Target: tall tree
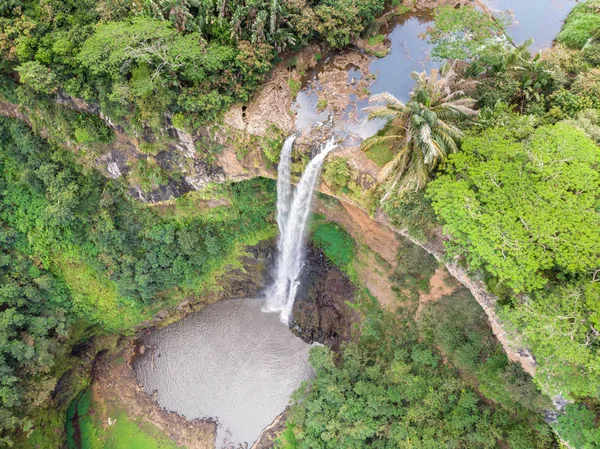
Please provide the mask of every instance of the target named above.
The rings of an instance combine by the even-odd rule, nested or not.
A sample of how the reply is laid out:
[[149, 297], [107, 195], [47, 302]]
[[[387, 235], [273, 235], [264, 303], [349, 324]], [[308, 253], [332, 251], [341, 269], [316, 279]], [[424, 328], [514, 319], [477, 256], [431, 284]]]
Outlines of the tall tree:
[[416, 84], [406, 104], [387, 92], [372, 96], [369, 102], [375, 105], [366, 109], [369, 113], [369, 119], [384, 119], [389, 121], [385, 131], [365, 141], [362, 149], [367, 150], [381, 144], [392, 145], [396, 150], [396, 155], [383, 169], [379, 178], [379, 183], [388, 183], [387, 192], [380, 202], [384, 203], [392, 193], [409, 189], [420, 190], [430, 180], [435, 170], [446, 158], [448, 154], [456, 152], [463, 134], [455, 123], [477, 114], [473, 108], [475, 101], [465, 97], [464, 91], [458, 88], [456, 72], [453, 66], [446, 65], [439, 70], [433, 69], [430, 74], [413, 72], [411, 76], [415, 79]]

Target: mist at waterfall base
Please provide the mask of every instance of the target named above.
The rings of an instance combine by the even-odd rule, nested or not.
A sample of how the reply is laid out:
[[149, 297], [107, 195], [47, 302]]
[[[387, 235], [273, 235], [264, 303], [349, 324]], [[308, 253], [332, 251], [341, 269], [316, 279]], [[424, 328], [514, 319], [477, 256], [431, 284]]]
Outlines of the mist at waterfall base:
[[313, 194], [324, 159], [335, 146], [332, 141], [328, 142], [308, 165], [296, 188], [292, 187], [290, 170], [293, 136], [284, 142], [281, 152], [277, 185], [277, 219], [280, 230], [274, 283], [266, 289], [267, 298], [226, 300], [212, 304], [176, 323], [151, 333], [142, 341], [146, 349], [135, 361], [133, 366], [139, 381], [147, 394], [155, 394], [159, 406], [189, 419], [209, 419], [217, 422], [215, 442], [217, 449], [236, 449], [250, 446], [286, 407], [293, 391], [315, 374], [307, 360], [310, 346], [290, 332], [287, 322], [291, 313], [306, 252], [306, 230]]
[[315, 188], [318, 181], [323, 163], [327, 155], [336, 148], [333, 138], [328, 141], [314, 158], [310, 161], [298, 183], [295, 190], [291, 183], [291, 157], [295, 136], [291, 136], [285, 141], [281, 151], [278, 169], [277, 192], [277, 221], [280, 233], [278, 241], [278, 251], [275, 269], [274, 281], [265, 291], [266, 302], [263, 308], [264, 312], [280, 312], [280, 319], [284, 324], [289, 322], [300, 281], [300, 277], [305, 260], [306, 249], [307, 227]]

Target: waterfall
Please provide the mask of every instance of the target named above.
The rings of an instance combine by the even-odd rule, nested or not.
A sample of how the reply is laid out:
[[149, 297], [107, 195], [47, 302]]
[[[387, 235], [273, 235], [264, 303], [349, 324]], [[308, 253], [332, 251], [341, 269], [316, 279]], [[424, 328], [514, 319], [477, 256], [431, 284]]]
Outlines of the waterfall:
[[263, 310], [269, 312], [279, 312], [282, 322], [287, 323], [291, 314], [304, 261], [306, 242], [306, 227], [311, 208], [313, 192], [318, 180], [324, 159], [336, 146], [333, 139], [329, 140], [315, 157], [311, 160], [297, 185], [294, 191], [290, 181], [290, 171], [292, 147], [295, 137], [291, 136], [287, 139], [282, 147], [278, 169], [277, 194], [277, 220], [280, 232], [278, 243], [278, 251], [275, 276], [273, 283], [266, 291], [267, 299]]

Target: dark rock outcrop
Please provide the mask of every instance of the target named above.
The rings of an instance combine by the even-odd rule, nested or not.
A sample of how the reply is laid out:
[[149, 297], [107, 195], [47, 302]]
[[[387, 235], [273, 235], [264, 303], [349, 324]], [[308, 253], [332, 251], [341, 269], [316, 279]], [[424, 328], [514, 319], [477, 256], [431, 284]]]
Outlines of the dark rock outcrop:
[[290, 327], [295, 334], [307, 342], [318, 342], [326, 345], [335, 350], [339, 349], [340, 344], [351, 339], [355, 325], [359, 319], [359, 314], [347, 304], [355, 299], [356, 292], [355, 287], [345, 274], [338, 268], [327, 260], [322, 251], [311, 245], [308, 250], [307, 263], [305, 267], [301, 286], [296, 299], [293, 310], [293, 315]]

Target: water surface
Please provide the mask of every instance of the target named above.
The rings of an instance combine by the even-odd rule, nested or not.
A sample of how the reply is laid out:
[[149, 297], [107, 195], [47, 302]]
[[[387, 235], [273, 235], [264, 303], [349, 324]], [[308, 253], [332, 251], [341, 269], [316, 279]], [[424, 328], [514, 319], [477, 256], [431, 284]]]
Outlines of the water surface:
[[[392, 20], [378, 31], [387, 36], [390, 52], [382, 58], [374, 58], [369, 67], [369, 72], [377, 77], [368, 87], [371, 94], [389, 92], [401, 100], [406, 102], [415, 82], [409, 75], [415, 71], [419, 72], [437, 67], [442, 63], [431, 59], [432, 46], [426, 40], [421, 38], [432, 24], [433, 15], [425, 13], [411, 13], [401, 16], [392, 16]], [[507, 28], [507, 33], [517, 44], [529, 39], [535, 40], [531, 48], [533, 52], [551, 46], [569, 12], [576, 4], [576, 0], [483, 0], [495, 14], [501, 14], [505, 11], [509, 10], [514, 23]], [[310, 70], [304, 79], [305, 84], [292, 108], [297, 113], [296, 130], [303, 131], [325, 124], [330, 117], [327, 111], [317, 112], [318, 92], [323, 88], [318, 81], [318, 76], [324, 67], [333, 64], [331, 57], [316, 65], [315, 69]], [[384, 125], [383, 121], [369, 122], [363, 108], [367, 106], [367, 100], [357, 100], [355, 95], [351, 93], [349, 106], [333, 125], [333, 133], [344, 140], [344, 145], [358, 145], [366, 138], [376, 133]], [[364, 74], [352, 67], [347, 67], [348, 81], [361, 79]]]
[[161, 330], [152, 333], [144, 343], [148, 347], [154, 347], [154, 351], [147, 351], [133, 364], [138, 378], [147, 394], [155, 393], [159, 405], [168, 410], [176, 412], [188, 419], [211, 418], [218, 422], [217, 448], [235, 448], [244, 443], [252, 444], [260, 434], [287, 406], [291, 394], [302, 382], [312, 376], [313, 372], [307, 360], [310, 346], [292, 334], [286, 325], [282, 324], [278, 314], [261, 312], [262, 300], [254, 299], [226, 300], [207, 306], [203, 310]]
[[494, 11], [503, 11], [508, 10], [512, 13], [515, 23], [507, 28], [508, 35], [518, 44], [530, 39], [534, 40], [531, 50], [536, 52], [543, 48], [549, 48], [562, 27], [564, 20], [573, 7], [577, 4], [576, 0], [485, 0], [485, 3]]

